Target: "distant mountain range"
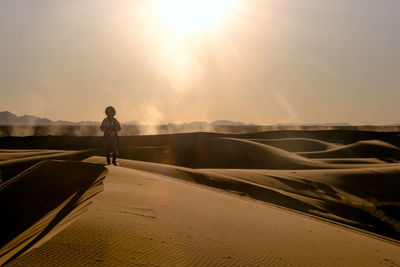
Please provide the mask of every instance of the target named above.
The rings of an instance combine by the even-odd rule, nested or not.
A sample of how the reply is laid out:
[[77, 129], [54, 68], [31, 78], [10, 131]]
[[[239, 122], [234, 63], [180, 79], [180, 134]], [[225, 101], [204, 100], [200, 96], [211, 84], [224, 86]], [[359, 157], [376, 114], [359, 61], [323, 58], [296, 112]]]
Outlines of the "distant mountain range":
[[[59, 121], [53, 121], [49, 119], [45, 118], [35, 117], [37, 116], [28, 115], [18, 116], [8, 111], [0, 112], [0, 125], [97, 125], [101, 122], [91, 121], [86, 121], [74, 122], [58, 120]], [[237, 122], [226, 120], [218, 120], [211, 123], [205, 122], [196, 121], [189, 123], [185, 123], [181, 125], [188, 126], [192, 127], [209, 125], [216, 126], [229, 126], [236, 125], [240, 126], [249, 125], [253, 124], [248, 124], [241, 122]], [[140, 123], [136, 121], [129, 121], [127, 122], [122, 122], [122, 124], [127, 125], [140, 125]]]
[[[60, 120], [54, 121], [46, 118], [42, 118], [30, 115], [18, 116], [8, 111], [0, 112], [0, 125], [97, 125], [101, 122], [91, 121], [84, 121], [76, 122], [64, 121]], [[227, 120], [218, 120], [210, 123], [202, 121], [195, 121], [188, 123], [178, 124], [170, 123], [164, 125], [170, 125], [183, 126], [195, 128], [197, 127], [214, 126], [251, 126], [255, 124], [247, 124], [243, 122], [238, 122]], [[351, 125], [343, 121], [338, 123], [323, 123], [309, 124], [287, 123], [282, 123], [271, 125], [272, 126], [349, 126]], [[142, 125], [136, 121], [129, 121], [127, 122], [122, 122], [122, 124], [127, 125]]]
[[95, 125], [100, 123], [98, 122], [90, 121], [72, 122], [59, 120], [57, 121], [53, 121], [49, 119], [45, 118], [42, 118], [30, 115], [17, 116], [14, 114], [8, 111], [2, 111], [4, 112], [0, 112], [0, 125]]

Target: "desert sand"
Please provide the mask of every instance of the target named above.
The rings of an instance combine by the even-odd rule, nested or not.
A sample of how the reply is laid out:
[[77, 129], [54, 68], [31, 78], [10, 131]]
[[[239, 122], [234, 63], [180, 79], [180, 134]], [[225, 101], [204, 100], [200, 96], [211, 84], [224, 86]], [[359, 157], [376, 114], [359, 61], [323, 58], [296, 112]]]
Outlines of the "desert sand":
[[[19, 236], [33, 236], [38, 225], [46, 227], [52, 216], [59, 216], [60, 224], [54, 223], [41, 238], [37, 238], [34, 249], [21, 251], [16, 247], [13, 260], [6, 266], [71, 266], [94, 265], [104, 266], [161, 265], [165, 266], [200, 265], [359, 266], [400, 266], [400, 135], [396, 132], [333, 131], [277, 131], [242, 134], [199, 133], [121, 137], [120, 167], [108, 167], [103, 192], [99, 187], [105, 174], [104, 159], [101, 155], [101, 139], [97, 137], [46, 137], [0, 138], [0, 167], [3, 172], [0, 196], [5, 203], [12, 196], [5, 194], [11, 181], [34, 176], [38, 185], [48, 186], [50, 181], [57, 179], [56, 188], [66, 182], [72, 188], [56, 201], [42, 196], [53, 204], [45, 211], [32, 212], [35, 216], [13, 212], [16, 219], [26, 223], [21, 229], [12, 229], [8, 224], [2, 228], [15, 238]], [[84, 209], [70, 209], [59, 215], [68, 198], [79, 189], [88, 196], [81, 200]], [[26, 192], [26, 184], [13, 186], [24, 189], [13, 195], [14, 199], [22, 199], [21, 209], [31, 202], [21, 192]], [[41, 175], [32, 175], [32, 169], [16, 175], [32, 165], [43, 170]], [[1, 251], [10, 248], [10, 238], [1, 244]], [[75, 170], [75, 180], [63, 172]], [[85, 205], [87, 197], [93, 200], [92, 205]], [[67, 221], [73, 218], [70, 224], [62, 224], [63, 218]], [[60, 174], [56, 171], [53, 165], [60, 166]], [[59, 160], [41, 162], [54, 157]]]
[[0, 225], [2, 230], [0, 236], [0, 265], [10, 261], [44, 242], [63, 229], [86, 210], [91, 198], [103, 190], [102, 181], [107, 171], [102, 165], [79, 162], [73, 162], [49, 160], [36, 164], [15, 177], [0, 185], [0, 200], [1, 204], [0, 211], [2, 218]]
[[399, 247], [390, 243], [313, 219], [236, 196], [149, 172], [110, 166], [104, 192], [98, 196], [89, 210], [76, 222], [64, 231], [40, 247], [13, 262], [10, 266], [22, 266], [26, 265], [43, 266], [59, 265], [68, 266], [100, 265], [111, 266], [121, 265], [128, 266], [136, 264], [173, 266], [192, 265], [264, 265], [319, 266], [323, 265], [368, 266], [393, 263], [400, 261]]

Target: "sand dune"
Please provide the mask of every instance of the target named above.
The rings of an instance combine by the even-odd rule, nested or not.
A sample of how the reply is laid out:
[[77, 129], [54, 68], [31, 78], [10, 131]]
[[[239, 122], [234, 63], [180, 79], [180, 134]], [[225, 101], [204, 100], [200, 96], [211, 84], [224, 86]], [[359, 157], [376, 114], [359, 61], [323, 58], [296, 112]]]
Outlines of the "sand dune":
[[[362, 256], [347, 257], [344, 264], [338, 261], [337, 255], [358, 255], [370, 245], [380, 247], [390, 255], [391, 251], [398, 251], [400, 238], [400, 158], [400, 134], [391, 132], [335, 131], [283, 131], [237, 134], [197, 133], [121, 137], [120, 168], [112, 168], [105, 191], [96, 198], [100, 201], [87, 212], [84, 203], [69, 211], [60, 222], [47, 233], [47, 237], [68, 225], [67, 222], [80, 216], [80, 220], [40, 247], [12, 262], [15, 266], [32, 264], [37, 258], [43, 267], [59, 261], [63, 265], [120, 265], [143, 264], [185, 265], [189, 264], [252, 265], [327, 265], [323, 258], [337, 261], [332, 265], [398, 265], [398, 257], [384, 257], [371, 251], [369, 261], [363, 261]], [[75, 164], [95, 164], [99, 169], [104, 162], [101, 139], [97, 137], [50, 137], [0, 138], [0, 173], [5, 182], [2, 187], [10, 182], [19, 173], [43, 160], [54, 158], [72, 160], [73, 171], [80, 173], [85, 167]], [[318, 240], [322, 240], [327, 251], [335, 251], [342, 246], [335, 227], [326, 222], [337, 224], [343, 232], [342, 237], [358, 247], [332, 255], [315, 246], [316, 237], [306, 236], [299, 238], [307, 247], [300, 251], [305, 255], [324, 255], [315, 261], [302, 257], [290, 243], [298, 242], [283, 233], [288, 231], [298, 238], [297, 226], [287, 225], [288, 221], [297, 221], [299, 217], [305, 220], [300, 224], [312, 230], [329, 227], [328, 233], [318, 233]], [[23, 250], [17, 245], [20, 239], [24, 245], [31, 240], [24, 237], [33, 236], [52, 220], [70, 203], [67, 196], [63, 202], [48, 199], [52, 208], [46, 214], [38, 212], [42, 217], [25, 229], [14, 229], [13, 245], [4, 250], [12, 256]], [[38, 185], [53, 186], [52, 179], [57, 170], [44, 166], [42, 174], [36, 178]], [[281, 259], [293, 259], [280, 262], [270, 257], [272, 249], [280, 246], [289, 251], [275, 250]], [[271, 206], [280, 207], [286, 222], [273, 215]], [[265, 220], [279, 233], [271, 240]], [[83, 180], [99, 176], [97, 172], [83, 171]], [[62, 173], [56, 185], [60, 185], [71, 179]], [[20, 185], [18, 191], [20, 195], [27, 189], [27, 185]], [[214, 221], [217, 215], [208, 213], [218, 206], [218, 220]], [[3, 201], [15, 202], [9, 194]], [[239, 250], [235, 249], [239, 243], [244, 245]], [[315, 217], [324, 220], [316, 224]], [[197, 232], [189, 227], [196, 224]], [[79, 182], [74, 180], [75, 187], [79, 187]], [[247, 235], [260, 238], [247, 239]], [[193, 240], [184, 236], [197, 236]], [[353, 232], [363, 233], [362, 238]], [[270, 215], [264, 218], [263, 211]], [[258, 211], [250, 215], [249, 210]], [[93, 194], [99, 191], [87, 190]], [[43, 200], [50, 195], [43, 194]], [[96, 259], [98, 250], [101, 257]], [[170, 243], [171, 239], [180, 241]]]
[[59, 153], [62, 151], [50, 150], [45, 150], [41, 151], [35, 150], [10, 150], [0, 149], [0, 161], [5, 161], [17, 159], [21, 158], [37, 156], [46, 155], [53, 155], [57, 153]]
[[0, 165], [7, 165], [15, 163], [26, 161], [31, 161], [51, 159], [64, 157], [68, 156], [83, 153], [80, 151], [70, 151], [48, 150], [10, 150], [4, 151], [6, 150], [0, 150]]
[[398, 134], [398, 132], [383, 132], [375, 131], [353, 130], [348, 129], [338, 130], [312, 130], [285, 130], [273, 131], [257, 132], [245, 134], [241, 134], [229, 135], [235, 138], [258, 139], [282, 139], [299, 138], [303, 138], [317, 140], [335, 144], [348, 144], [363, 140], [369, 140], [389, 138], [393, 136]]
[[0, 151], [0, 181], [6, 181], [10, 179], [23, 171], [40, 162], [46, 160], [51, 159], [76, 160], [80, 160], [88, 156], [85, 151], [52, 150], [38, 149], [40, 150], [26, 150], [10, 149], [6, 150], [2, 149]]
[[276, 147], [245, 139], [221, 137], [203, 139], [197, 143], [189, 142], [184, 142], [164, 146], [126, 147], [120, 153], [120, 157], [127, 159], [131, 159], [179, 166], [191, 168], [229, 168], [252, 169], [326, 169], [349, 168], [365, 168], [367, 164], [375, 163], [377, 168], [379, 163], [383, 167], [388, 162], [374, 158], [366, 159], [347, 159], [342, 158], [317, 160], [308, 158]]
[[301, 152], [297, 154], [311, 158], [322, 158], [326, 157], [331, 158], [360, 158], [367, 157], [372, 158], [389, 159], [393, 159], [397, 160], [400, 159], [400, 149], [397, 147], [388, 143], [378, 140], [368, 140], [364, 141], [360, 141], [349, 145], [342, 146], [328, 150], [320, 152]]
[[0, 208], [1, 219], [0, 224], [1, 231], [0, 236], [0, 265], [19, 256], [58, 231], [64, 224], [69, 223], [86, 208], [86, 201], [102, 190], [102, 179], [105, 174], [105, 168], [100, 165], [80, 162], [50, 161], [44, 161], [23, 172], [19, 175], [0, 185], [0, 200], [3, 204]]
[[[350, 144], [358, 141], [367, 140], [392, 140], [392, 142], [399, 142], [399, 136], [397, 132], [380, 132], [366, 131], [344, 130], [316, 130], [312, 131], [306, 130], [282, 130], [280, 131], [273, 131], [259, 132], [244, 134], [228, 134], [200, 132], [181, 134], [170, 134], [139, 136], [121, 136], [120, 141], [121, 147], [136, 146], [162, 146], [179, 143], [186, 142], [198, 143], [202, 140], [213, 138], [224, 137], [246, 139], [279, 139], [302, 138], [317, 140], [335, 144]], [[77, 150], [97, 148], [101, 148], [102, 144], [102, 137], [90, 136], [31, 136], [27, 137], [4, 137], [0, 138], [0, 144], [3, 149], [40, 149]]]
[[338, 165], [347, 164], [351, 164], [355, 165], [360, 164], [384, 164], [388, 162], [381, 160], [380, 160], [376, 158], [318, 158], [318, 161], [322, 163], [333, 164]]
[[75, 223], [43, 245], [12, 262], [9, 266], [131, 266], [139, 265], [178, 266], [310, 266], [388, 266], [398, 264], [400, 260], [399, 247], [388, 242], [280, 209], [275, 208], [249, 199], [213, 190], [209, 187], [202, 187], [148, 172], [127, 169], [122, 167], [110, 167], [105, 183], [105, 190], [96, 199], [90, 210], [79, 218]]
[[385, 136], [378, 139], [384, 142], [388, 143], [397, 147], [400, 147], [400, 134], [391, 134], [393, 135]]
[[212, 138], [196, 144], [191, 144], [184, 143], [170, 146], [167, 154], [171, 153], [172, 164], [181, 166], [196, 168], [259, 168], [272, 169], [295, 169], [312, 168], [312, 162], [306, 158], [274, 147], [247, 140], [234, 138]]
[[[314, 170], [268, 170], [220, 169], [195, 169], [129, 160], [120, 160], [120, 166], [133, 169], [154, 173], [209, 186], [269, 203], [312, 215], [318, 216], [362, 229], [391, 238], [400, 239], [400, 218], [392, 215], [400, 211], [400, 195], [398, 194], [400, 186], [400, 163], [381, 168]], [[104, 164], [105, 160], [101, 157], [92, 157], [84, 161]]]
[[248, 139], [248, 140], [272, 146], [291, 152], [303, 152], [318, 151], [322, 151], [331, 149], [336, 148], [335, 144], [330, 143], [315, 139], [305, 138], [288, 138], [284, 139]]

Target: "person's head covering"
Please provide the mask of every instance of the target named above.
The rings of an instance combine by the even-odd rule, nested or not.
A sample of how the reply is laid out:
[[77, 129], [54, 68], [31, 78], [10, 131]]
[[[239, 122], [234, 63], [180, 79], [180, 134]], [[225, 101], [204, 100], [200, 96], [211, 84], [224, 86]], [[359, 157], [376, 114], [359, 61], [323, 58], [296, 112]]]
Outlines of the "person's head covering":
[[105, 113], [108, 117], [112, 117], [116, 115], [116, 111], [114, 107], [110, 106], [109, 106], [105, 109]]

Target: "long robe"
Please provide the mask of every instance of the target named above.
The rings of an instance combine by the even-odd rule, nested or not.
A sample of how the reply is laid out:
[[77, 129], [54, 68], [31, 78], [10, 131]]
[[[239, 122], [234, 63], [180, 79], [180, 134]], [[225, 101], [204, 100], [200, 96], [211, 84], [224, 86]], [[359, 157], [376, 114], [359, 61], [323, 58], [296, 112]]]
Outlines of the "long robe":
[[100, 127], [101, 131], [105, 132], [104, 133], [104, 151], [106, 155], [113, 154], [118, 154], [119, 146], [118, 134], [117, 134], [121, 129], [120, 123], [119, 123], [117, 119], [113, 118], [112, 119], [106, 118], [105, 118], [102, 123]]

